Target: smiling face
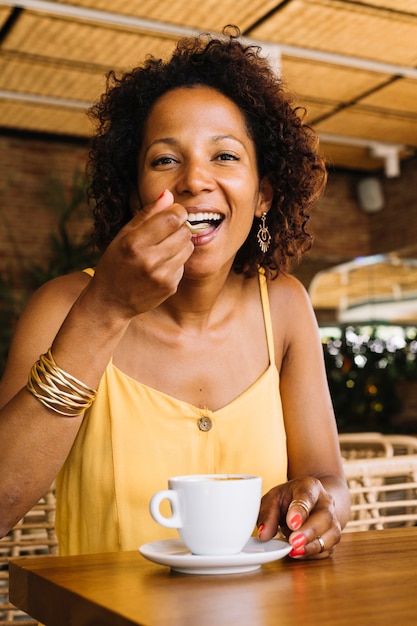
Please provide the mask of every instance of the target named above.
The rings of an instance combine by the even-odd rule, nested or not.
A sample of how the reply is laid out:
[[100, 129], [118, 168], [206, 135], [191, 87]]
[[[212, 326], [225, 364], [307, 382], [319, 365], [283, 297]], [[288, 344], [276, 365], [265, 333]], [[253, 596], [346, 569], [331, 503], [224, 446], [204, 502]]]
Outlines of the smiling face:
[[196, 263], [207, 262], [212, 271], [219, 264], [231, 264], [238, 250], [247, 238], [255, 216], [259, 217], [268, 210], [272, 199], [272, 190], [266, 180], [260, 183], [257, 170], [255, 146], [248, 133], [244, 117], [238, 107], [228, 98], [214, 89], [202, 85], [190, 88], [178, 88], [166, 93], [158, 99], [148, 116], [138, 162], [138, 191], [141, 204], [145, 205], [152, 202], [167, 188], [173, 193], [175, 201], [186, 208], [193, 226], [195, 251], [187, 264], [187, 270]]

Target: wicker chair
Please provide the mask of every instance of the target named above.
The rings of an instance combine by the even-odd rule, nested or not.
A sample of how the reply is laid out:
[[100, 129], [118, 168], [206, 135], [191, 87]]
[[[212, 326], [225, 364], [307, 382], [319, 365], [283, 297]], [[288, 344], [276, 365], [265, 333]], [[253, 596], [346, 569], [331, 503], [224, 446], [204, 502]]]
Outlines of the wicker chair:
[[342, 456], [344, 460], [348, 460], [379, 457], [389, 457], [394, 455], [394, 449], [391, 443], [387, 440], [383, 434], [376, 432], [365, 432], [363, 433], [345, 433], [339, 434], [339, 442]]
[[417, 454], [417, 437], [413, 436], [405, 435], [384, 435], [386, 441], [389, 442], [392, 447], [394, 455], [400, 455], [409, 454], [413, 455]]
[[417, 454], [401, 454], [385, 457], [363, 458], [345, 461], [344, 465], [345, 473], [351, 496], [351, 517], [344, 531], [358, 531], [372, 529], [383, 529], [391, 527], [412, 526], [417, 525]]
[[37, 622], [8, 602], [8, 562], [10, 558], [35, 554], [57, 554], [57, 541], [54, 529], [55, 507], [55, 489], [52, 485], [47, 493], [9, 533], [6, 537], [0, 540], [0, 626], [4, 626], [19, 622], [29, 626], [38, 626]]
[[387, 435], [377, 432], [366, 432], [362, 433], [345, 433], [339, 434], [339, 441], [342, 457], [346, 460], [380, 457], [389, 457], [408, 454], [417, 454], [417, 437], [405, 435]]

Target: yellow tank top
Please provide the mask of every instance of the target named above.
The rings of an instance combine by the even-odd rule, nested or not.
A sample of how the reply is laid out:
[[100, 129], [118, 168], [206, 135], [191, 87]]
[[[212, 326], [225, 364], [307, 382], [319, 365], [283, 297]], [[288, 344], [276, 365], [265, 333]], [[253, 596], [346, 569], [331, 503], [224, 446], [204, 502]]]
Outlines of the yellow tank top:
[[101, 380], [95, 402], [86, 414], [71, 451], [57, 479], [57, 500], [56, 529], [62, 555], [72, 554], [132, 550], [146, 542], [178, 536], [175, 530], [164, 528], [153, 521], [149, 512], [149, 500], [154, 492], [167, 488], [167, 479], [173, 475], [204, 473], [243, 473], [259, 475], [263, 478], [263, 493], [287, 480], [287, 460], [286, 441], [279, 387], [279, 377], [274, 358], [274, 346], [266, 280], [260, 273], [260, 287], [270, 365], [257, 381], [226, 406], [216, 411], [204, 410], [148, 387], [124, 374], [110, 362]]

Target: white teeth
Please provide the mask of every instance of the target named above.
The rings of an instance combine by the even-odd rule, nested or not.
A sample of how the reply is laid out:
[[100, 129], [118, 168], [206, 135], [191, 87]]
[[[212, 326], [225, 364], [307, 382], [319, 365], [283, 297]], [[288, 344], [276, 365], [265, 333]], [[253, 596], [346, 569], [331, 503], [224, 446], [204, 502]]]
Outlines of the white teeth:
[[222, 220], [222, 216], [220, 213], [202, 212], [194, 213], [188, 214], [188, 218], [185, 223], [191, 232], [191, 233], [196, 234], [205, 230], [211, 226], [211, 222], [216, 221]]
[[222, 218], [221, 214], [219, 213], [201, 212], [200, 213], [196, 213], [188, 214], [187, 220], [191, 223], [197, 222], [208, 221], [221, 220]]

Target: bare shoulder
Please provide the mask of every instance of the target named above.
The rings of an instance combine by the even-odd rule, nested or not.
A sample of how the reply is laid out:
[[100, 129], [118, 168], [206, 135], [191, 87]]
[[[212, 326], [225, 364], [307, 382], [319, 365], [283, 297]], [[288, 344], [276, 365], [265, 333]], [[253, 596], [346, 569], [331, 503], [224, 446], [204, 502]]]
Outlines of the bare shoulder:
[[55, 312], [59, 315], [59, 312], [63, 310], [67, 312], [91, 279], [87, 273], [79, 271], [69, 274], [60, 276], [49, 281], [40, 287], [32, 296], [26, 308], [24, 313], [40, 306], [46, 306], [51, 307], [51, 315]]
[[40, 287], [33, 295], [29, 301], [19, 321], [16, 331], [17, 335], [31, 331], [36, 331], [38, 336], [45, 336], [45, 341], [50, 342], [57, 332], [72, 306], [88, 283], [92, 279], [84, 272], [75, 272], [70, 274], [61, 276], [51, 280]]
[[307, 314], [310, 315], [312, 309], [310, 299], [306, 289], [302, 283], [294, 276], [287, 274], [281, 274], [275, 279], [268, 282], [268, 289], [271, 311], [273, 314], [278, 311], [281, 316], [287, 312], [290, 316], [293, 312], [302, 313], [303, 311]]
[[268, 282], [268, 290], [277, 362], [278, 368], [290, 349], [294, 350], [296, 346], [304, 347], [313, 343], [317, 344], [318, 328], [314, 311], [307, 291], [303, 284], [294, 276], [283, 273], [274, 280]]

